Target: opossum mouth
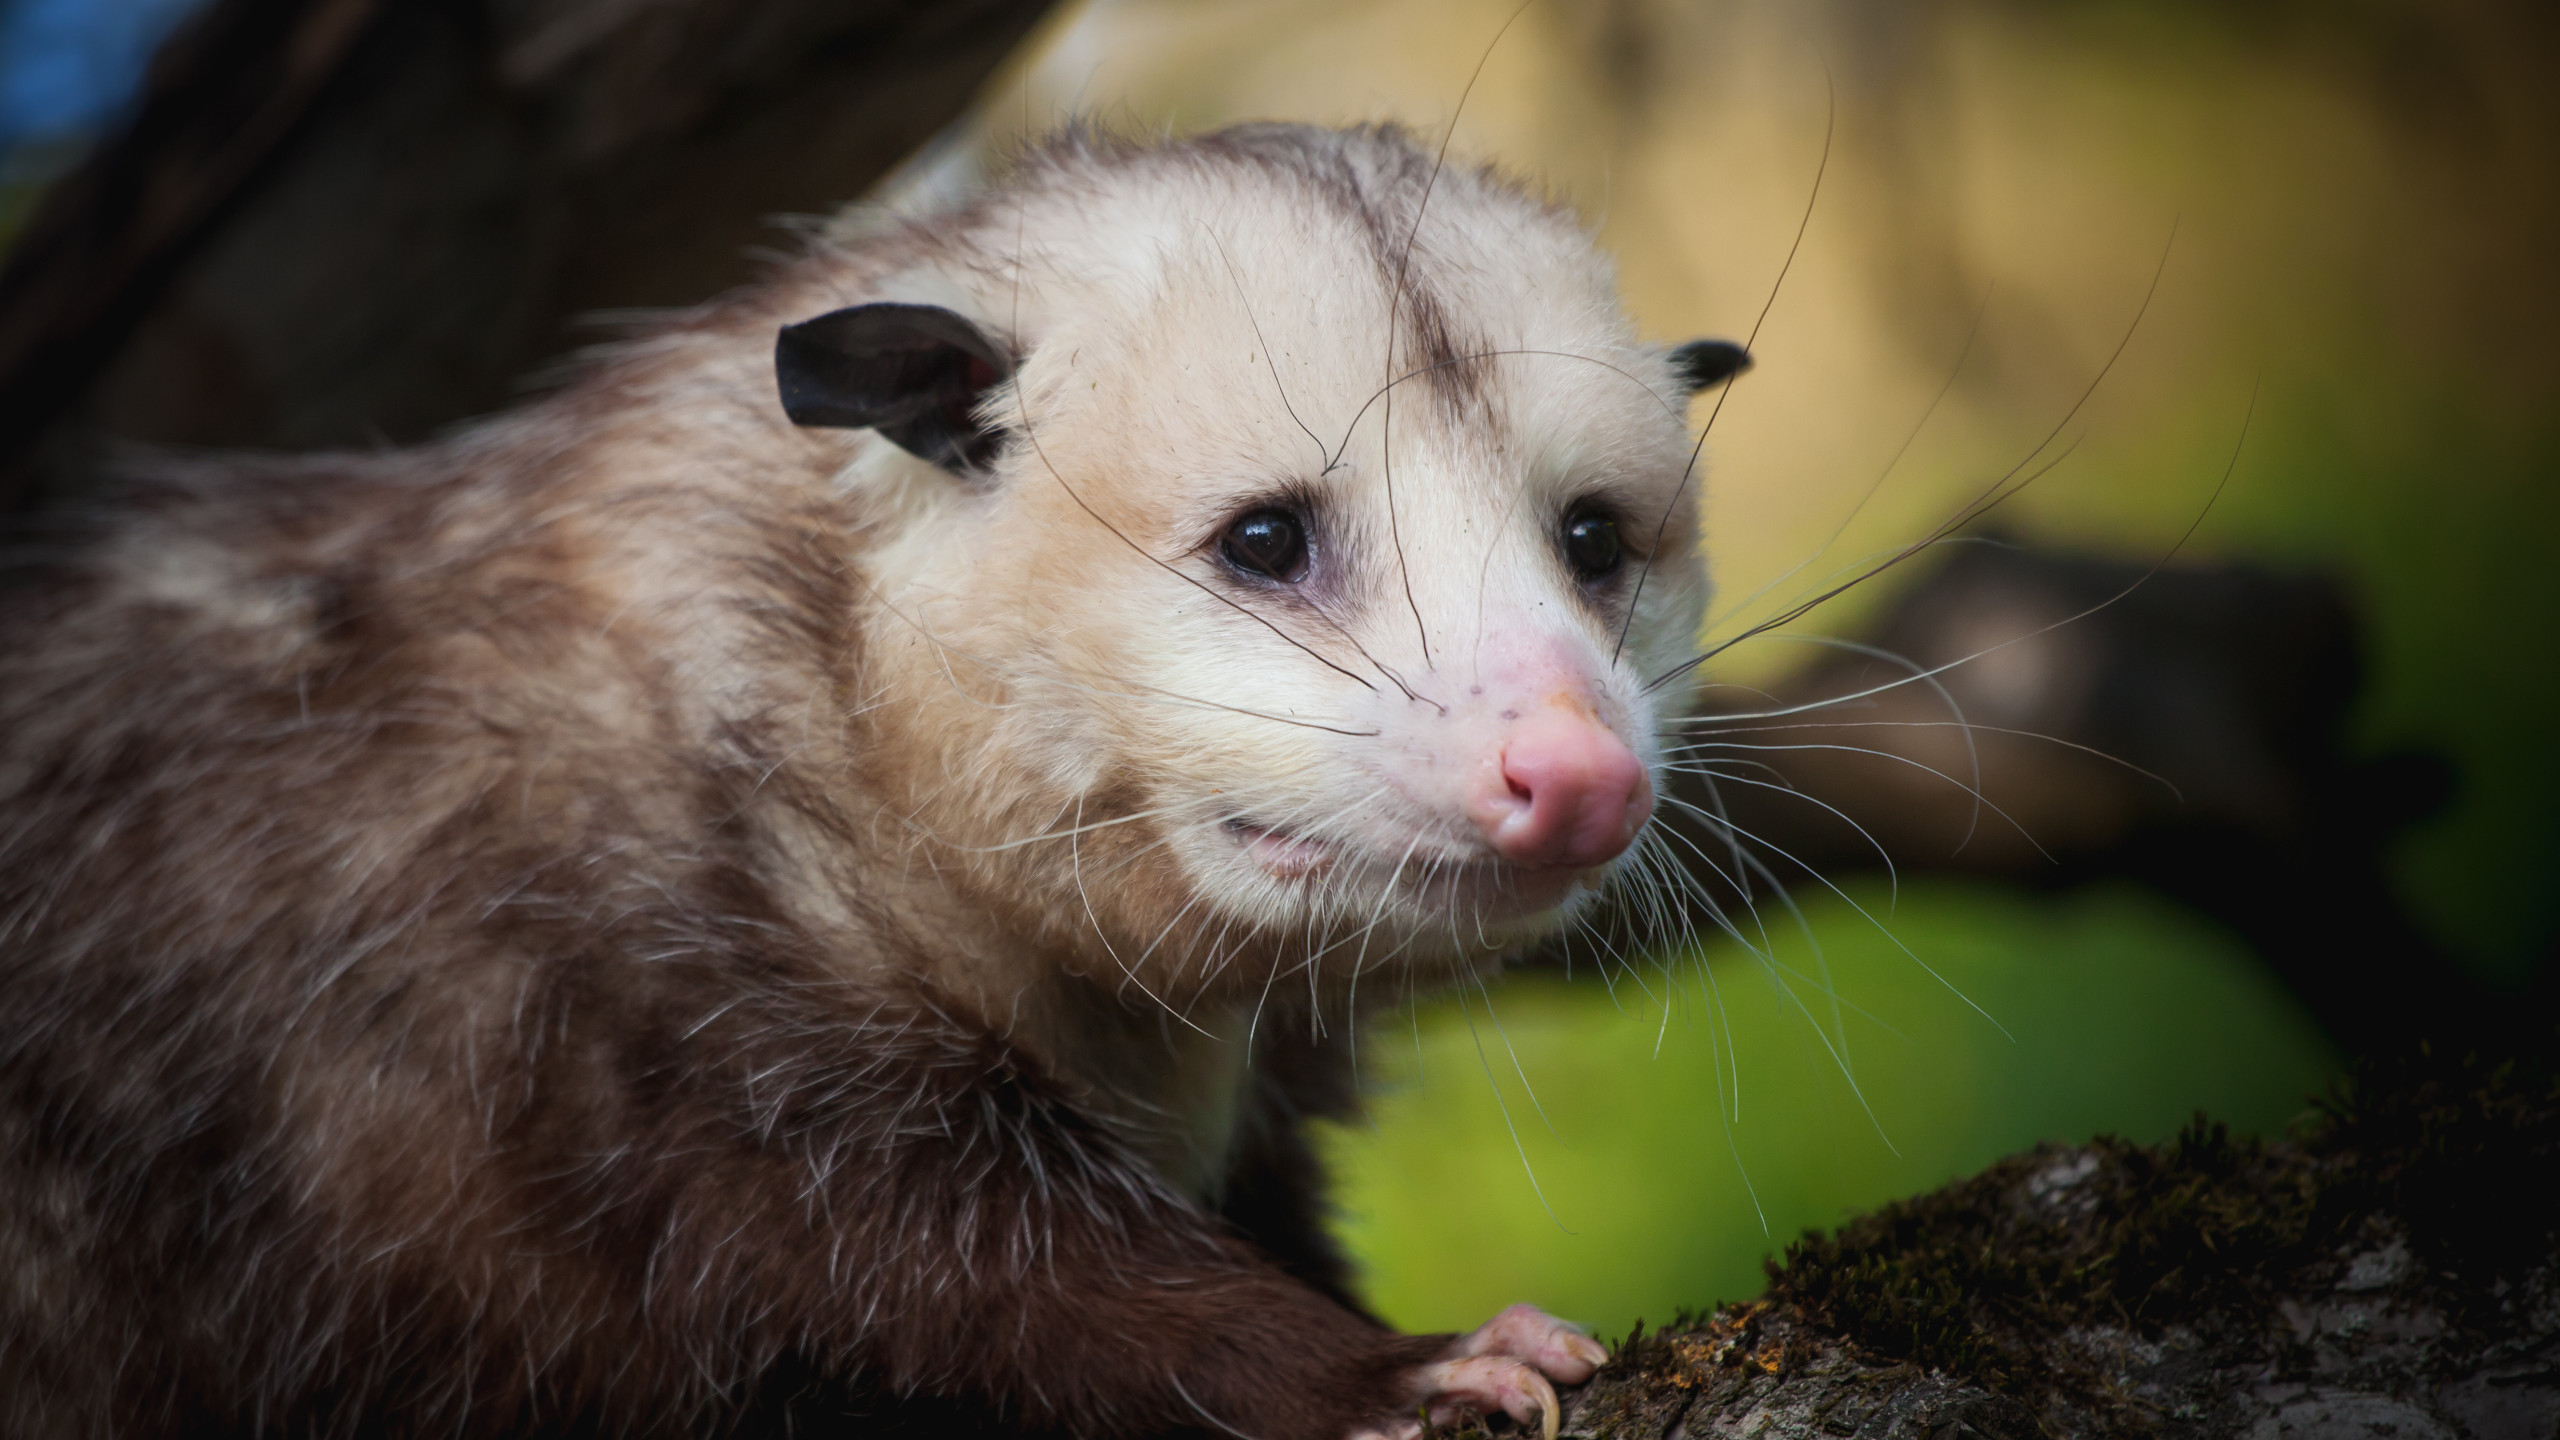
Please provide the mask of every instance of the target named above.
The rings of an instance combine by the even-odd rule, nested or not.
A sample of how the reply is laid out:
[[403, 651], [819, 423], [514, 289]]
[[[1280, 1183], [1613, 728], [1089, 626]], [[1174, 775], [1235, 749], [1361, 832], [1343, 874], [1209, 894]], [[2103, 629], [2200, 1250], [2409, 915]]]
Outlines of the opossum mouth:
[[[1497, 860], [1444, 862], [1416, 867], [1409, 859], [1405, 876], [1425, 882], [1413, 897], [1428, 903], [1428, 896], [1437, 891], [1443, 903], [1479, 910], [1489, 902], [1497, 909], [1526, 917], [1554, 910], [1569, 900], [1578, 889], [1597, 889], [1605, 878], [1607, 868], [1524, 867]], [[1222, 828], [1238, 842], [1247, 857], [1275, 878], [1295, 881], [1332, 870], [1345, 858], [1337, 845], [1239, 815], [1225, 820]]]
[[1247, 856], [1276, 878], [1297, 879], [1320, 873], [1332, 865], [1333, 849], [1326, 844], [1243, 817], [1229, 817], [1223, 827], [1240, 841]]

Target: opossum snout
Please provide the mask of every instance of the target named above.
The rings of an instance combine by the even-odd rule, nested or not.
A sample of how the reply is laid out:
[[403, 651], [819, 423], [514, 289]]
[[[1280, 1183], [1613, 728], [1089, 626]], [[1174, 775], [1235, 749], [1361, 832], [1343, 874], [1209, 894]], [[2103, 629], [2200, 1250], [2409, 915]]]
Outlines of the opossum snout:
[[1467, 815], [1502, 859], [1528, 868], [1585, 870], [1608, 863], [1624, 851], [1651, 816], [1655, 801], [1646, 769], [1620, 737], [1578, 707], [1552, 706], [1535, 710], [1510, 723], [1471, 780], [1466, 800]]

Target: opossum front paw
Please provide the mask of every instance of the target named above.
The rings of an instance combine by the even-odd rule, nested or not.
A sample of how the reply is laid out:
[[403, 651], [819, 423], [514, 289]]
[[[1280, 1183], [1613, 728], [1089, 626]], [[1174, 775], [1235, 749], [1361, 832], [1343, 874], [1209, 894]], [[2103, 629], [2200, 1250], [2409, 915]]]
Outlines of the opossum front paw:
[[[1553, 1385], [1581, 1383], [1608, 1357], [1605, 1348], [1573, 1326], [1526, 1304], [1509, 1307], [1483, 1326], [1458, 1339], [1440, 1359], [1417, 1368], [1411, 1380], [1408, 1403], [1425, 1413], [1434, 1426], [1451, 1423], [1468, 1414], [1506, 1414], [1522, 1426], [1537, 1424], [1546, 1440], [1555, 1440], [1561, 1413]], [[1407, 1421], [1388, 1431], [1366, 1431], [1354, 1440], [1408, 1440], [1421, 1432], [1419, 1421]]]
[[1549, 1315], [1529, 1304], [1518, 1304], [1507, 1308], [1475, 1331], [1459, 1339], [1449, 1353], [1451, 1358], [1490, 1356], [1505, 1357], [1529, 1364], [1551, 1381], [1569, 1385], [1584, 1382], [1608, 1357], [1607, 1349], [1575, 1325]]

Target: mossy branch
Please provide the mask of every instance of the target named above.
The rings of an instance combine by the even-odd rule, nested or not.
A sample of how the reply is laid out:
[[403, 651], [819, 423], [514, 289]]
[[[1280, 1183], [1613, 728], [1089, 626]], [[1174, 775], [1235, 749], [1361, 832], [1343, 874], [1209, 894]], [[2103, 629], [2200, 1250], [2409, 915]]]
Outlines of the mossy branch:
[[2544, 1066], [2452, 1061], [2425, 1052], [2359, 1069], [2294, 1140], [2264, 1144], [2201, 1118], [2168, 1145], [2047, 1146], [1789, 1247], [1763, 1298], [1630, 1335], [1601, 1374], [1566, 1400], [1565, 1435], [1626, 1440], [1734, 1435], [1776, 1440], [2153, 1435], [2187, 1437], [2551, 1437], [2560, 1429], [2560, 1086]]

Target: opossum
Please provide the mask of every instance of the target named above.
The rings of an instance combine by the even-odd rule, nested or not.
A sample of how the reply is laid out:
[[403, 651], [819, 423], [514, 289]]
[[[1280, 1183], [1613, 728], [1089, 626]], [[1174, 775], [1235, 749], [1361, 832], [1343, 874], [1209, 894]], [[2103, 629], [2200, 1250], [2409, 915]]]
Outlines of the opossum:
[[1070, 131], [946, 214], [839, 222], [764, 280], [611, 349], [548, 396], [424, 446], [385, 453], [159, 459], [79, 543], [56, 542], [0, 600], [0, 1422], [7, 1435], [1001, 1433], [1335, 1437], [1479, 1411], [1554, 1427], [1554, 1392], [1606, 1358], [1590, 1338], [1524, 1305], [1466, 1336], [1394, 1334], [1363, 1309], [1328, 1233], [1304, 1121], [1346, 1112], [1358, 1018], [1427, 986], [1486, 974], [1587, 907], [1650, 815], [1668, 713], [1705, 604], [1687, 397], [1749, 363], [1736, 345], [1640, 341], [1590, 238], [1569, 212], [1490, 172], [1448, 165], [1400, 131], [1261, 125], [1153, 145]]

